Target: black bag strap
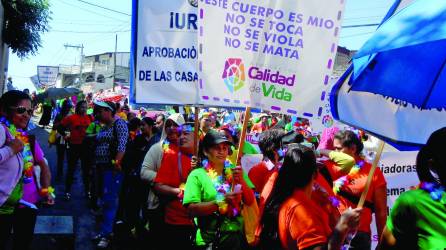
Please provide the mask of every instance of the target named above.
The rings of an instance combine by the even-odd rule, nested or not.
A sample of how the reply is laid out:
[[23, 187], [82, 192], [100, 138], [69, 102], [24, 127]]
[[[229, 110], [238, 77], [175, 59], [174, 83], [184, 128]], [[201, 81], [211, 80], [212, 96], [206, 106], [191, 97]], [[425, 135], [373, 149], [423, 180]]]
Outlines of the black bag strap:
[[[345, 198], [354, 204], [358, 204], [360, 199], [359, 197], [354, 196], [354, 195], [343, 190], [340, 190], [337, 194]], [[364, 207], [371, 209], [372, 212], [376, 211], [375, 210], [374, 205], [372, 202], [366, 200], [364, 203]]]
[[35, 150], [36, 136], [34, 135], [28, 135], [29, 143], [30, 143], [30, 147], [32, 154], [34, 162], [35, 165]]

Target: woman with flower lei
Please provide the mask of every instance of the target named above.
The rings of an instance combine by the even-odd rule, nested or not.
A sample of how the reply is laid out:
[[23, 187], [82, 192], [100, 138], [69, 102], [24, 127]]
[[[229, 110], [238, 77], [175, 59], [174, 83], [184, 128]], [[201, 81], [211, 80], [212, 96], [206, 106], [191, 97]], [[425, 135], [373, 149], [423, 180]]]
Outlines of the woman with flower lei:
[[[364, 190], [366, 181], [372, 166], [360, 155], [363, 149], [363, 145], [361, 141], [355, 133], [349, 130], [345, 130], [339, 132], [334, 135], [333, 145], [336, 150], [345, 154], [349, 155], [355, 159], [355, 165], [348, 167], [336, 169], [336, 166], [331, 166], [330, 172], [333, 180], [333, 191], [342, 202], [343, 207], [340, 208], [341, 212], [348, 209], [356, 207], [360, 197]], [[352, 248], [365, 249], [371, 249], [371, 232], [370, 225], [372, 221], [372, 213], [375, 213], [375, 218], [378, 235], [380, 237], [385, 225], [387, 217], [387, 189], [386, 182], [382, 173], [378, 167], [374, 172], [372, 181], [361, 216], [360, 223], [356, 235], [351, 242]]]
[[[37, 213], [35, 204], [39, 201], [40, 197], [48, 199], [51, 204], [55, 201], [52, 195], [54, 190], [49, 186], [51, 177], [49, 169], [43, 158], [43, 153], [35, 140], [31, 140], [26, 131], [29, 121], [33, 112], [30, 97], [23, 92], [14, 90], [6, 93], [0, 99], [1, 112], [0, 123], [0, 144], [1, 142], [0, 154], [0, 249], [3, 249], [8, 239], [13, 236], [13, 244], [15, 249], [28, 249], [32, 239]], [[41, 165], [40, 189], [33, 170], [35, 164]], [[39, 153], [39, 160], [34, 159], [33, 150]], [[15, 235], [10, 234], [12, 228]]]
[[310, 148], [297, 144], [288, 148], [283, 164], [279, 171], [271, 193], [266, 202], [265, 207], [260, 223], [262, 230], [260, 234], [259, 249], [339, 249], [349, 233], [355, 229], [359, 223], [361, 209], [348, 210], [343, 213], [334, 227], [330, 227], [329, 216], [324, 210], [321, 204], [313, 200], [314, 191], [314, 184], [318, 175], [318, 169], [314, 152]]
[[426, 145], [422, 147], [417, 156], [417, 174], [421, 182], [419, 189], [411, 190], [405, 192], [399, 196], [391, 210], [386, 226], [383, 233], [380, 249], [446, 249], [446, 243], [446, 153], [444, 147], [446, 140], [446, 127], [445, 127], [434, 132], [427, 141]]
[[188, 177], [184, 193], [183, 204], [187, 207], [189, 214], [197, 218], [198, 228], [196, 243], [198, 247], [218, 246], [219, 249], [247, 249], [246, 237], [243, 232], [243, 218], [241, 215], [241, 209], [243, 204], [251, 205], [255, 200], [252, 189], [246, 183], [245, 178], [241, 168], [232, 166], [226, 159], [229, 153], [231, 144], [222, 132], [211, 131], [206, 134], [200, 146], [200, 152], [204, 160], [202, 162], [203, 167], [193, 170]]

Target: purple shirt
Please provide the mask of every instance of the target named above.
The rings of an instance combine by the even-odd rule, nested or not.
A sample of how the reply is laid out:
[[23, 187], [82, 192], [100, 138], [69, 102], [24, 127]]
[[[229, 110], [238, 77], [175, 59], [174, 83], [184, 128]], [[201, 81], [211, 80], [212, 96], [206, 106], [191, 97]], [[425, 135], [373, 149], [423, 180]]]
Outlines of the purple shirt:
[[[23, 184], [23, 195], [22, 200], [35, 204], [39, 201], [41, 197], [40, 196], [36, 181], [36, 176], [34, 175], [31, 182], [29, 183]], [[35, 160], [34, 158], [34, 165], [38, 165], [36, 164], [44, 160], [44, 154], [40, 146], [36, 140], [35, 144], [34, 151]]]

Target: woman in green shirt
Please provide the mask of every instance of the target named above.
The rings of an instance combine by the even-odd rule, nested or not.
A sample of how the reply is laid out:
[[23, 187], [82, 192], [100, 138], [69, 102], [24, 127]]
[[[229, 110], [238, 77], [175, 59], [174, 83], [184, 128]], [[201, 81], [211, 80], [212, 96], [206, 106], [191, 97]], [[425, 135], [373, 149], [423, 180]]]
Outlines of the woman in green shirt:
[[446, 140], [446, 127], [434, 132], [428, 140], [426, 145], [422, 147], [417, 156], [417, 173], [421, 182], [420, 189], [412, 190], [403, 193], [396, 201], [387, 220], [387, 224], [382, 236], [380, 249], [446, 249], [446, 155], [444, 151], [444, 147]]
[[227, 159], [230, 149], [231, 144], [222, 132], [211, 131], [206, 134], [200, 146], [200, 151], [204, 160], [202, 163], [203, 167], [193, 170], [188, 177], [185, 188], [183, 203], [187, 208], [190, 214], [197, 218], [198, 228], [196, 242], [196, 246], [205, 248], [211, 245], [216, 246], [220, 249], [230, 249], [234, 250], [247, 248], [246, 238], [243, 232], [243, 218], [241, 215], [241, 210], [242, 204], [251, 205], [255, 200], [252, 189], [248, 186], [243, 174], [241, 167], [234, 167]]

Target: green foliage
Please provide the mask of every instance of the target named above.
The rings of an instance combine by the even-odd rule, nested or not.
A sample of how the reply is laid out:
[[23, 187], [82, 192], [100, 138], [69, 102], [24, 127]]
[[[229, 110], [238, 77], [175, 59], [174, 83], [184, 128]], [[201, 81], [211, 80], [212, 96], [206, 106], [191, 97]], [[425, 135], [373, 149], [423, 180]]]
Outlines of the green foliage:
[[25, 58], [31, 55], [35, 55], [41, 45], [41, 33], [48, 31], [48, 24], [50, 17], [49, 5], [48, 0], [1, 0], [5, 11], [4, 15], [5, 17], [5, 28], [3, 32], [3, 40], [19, 58]]

